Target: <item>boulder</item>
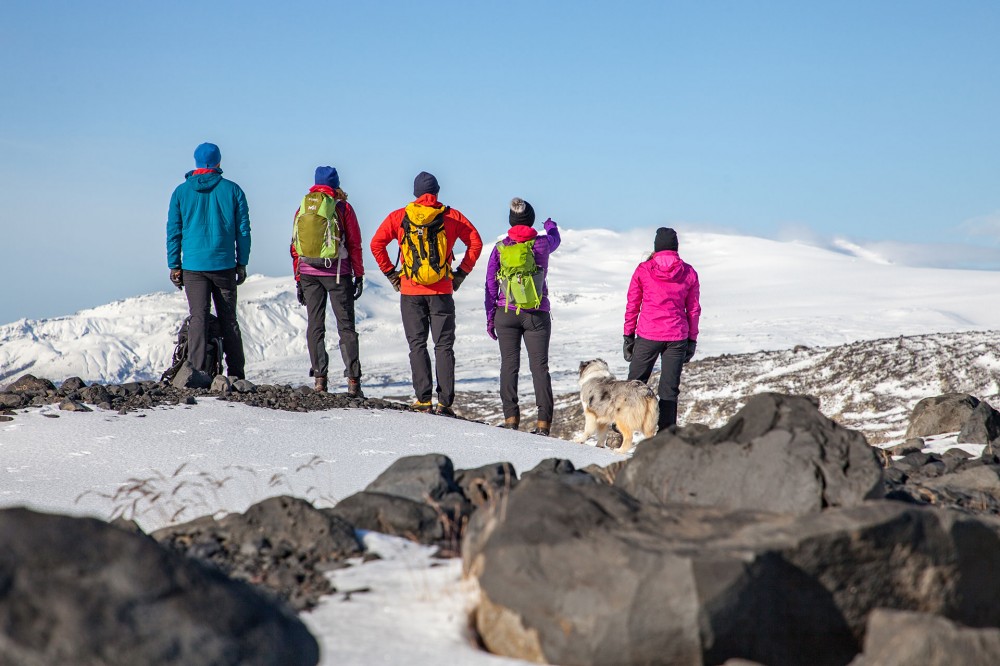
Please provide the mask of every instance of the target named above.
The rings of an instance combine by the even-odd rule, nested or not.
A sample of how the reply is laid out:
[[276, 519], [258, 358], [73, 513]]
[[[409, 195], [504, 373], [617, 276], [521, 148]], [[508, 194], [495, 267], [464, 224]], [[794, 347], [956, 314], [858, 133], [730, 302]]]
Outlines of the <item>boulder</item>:
[[465, 497], [477, 508], [496, 501], [508, 492], [519, 480], [514, 466], [507, 462], [501, 462], [486, 465], [478, 468], [466, 470], [459, 470], [455, 472], [455, 481]]
[[86, 387], [86, 383], [80, 378], [75, 376], [66, 379], [59, 385], [59, 392], [65, 394], [80, 390], [81, 389]]
[[23, 393], [35, 395], [44, 394], [49, 391], [55, 391], [55, 385], [50, 381], [43, 378], [37, 378], [33, 375], [29, 374], [25, 374], [6, 387], [6, 391], [12, 393]]
[[0, 394], [0, 408], [15, 409], [25, 406], [30, 402], [30, 398], [28, 396], [18, 393], [8, 393], [4, 392]]
[[235, 578], [254, 582], [284, 599], [298, 610], [312, 608], [321, 596], [334, 591], [323, 572], [348, 558], [362, 553], [362, 548], [351, 525], [340, 518], [320, 511], [305, 500], [284, 496], [267, 499], [252, 506], [244, 514], [231, 514], [218, 520], [208, 516], [180, 525], [161, 529], [150, 535], [157, 541], [196, 559], [210, 563]]
[[877, 609], [870, 614], [864, 646], [864, 653], [851, 662], [851, 666], [953, 666], [994, 666], [1000, 663], [1000, 628], [974, 629], [962, 626], [942, 617], [918, 612]]
[[821, 414], [814, 401], [806, 397], [767, 393], [754, 396], [724, 427], [684, 439], [667, 431], [643, 442], [616, 479], [615, 484], [642, 501], [716, 506], [798, 514], [816, 512], [829, 507], [849, 507], [883, 495], [882, 469], [875, 451], [861, 433], [843, 428]]
[[233, 391], [243, 394], [251, 394], [257, 392], [257, 387], [251, 382], [245, 379], [238, 379], [232, 382], [232, 387]]
[[451, 494], [461, 492], [455, 481], [453, 463], [448, 457], [441, 454], [427, 454], [418, 456], [410, 456], [397, 459], [378, 477], [364, 489], [370, 492], [378, 492], [407, 498], [417, 502], [425, 503], [430, 500], [441, 501]]
[[106, 387], [100, 384], [94, 384], [84, 388], [79, 391], [81, 398], [84, 402], [97, 405], [110, 404], [111, 400], [111, 396]]
[[980, 403], [978, 399], [971, 395], [959, 393], [953, 393], [922, 399], [916, 404], [911, 413], [909, 426], [906, 432], [906, 438], [919, 437], [924, 437], [960, 431], [968, 418]]
[[0, 588], [0, 663], [25, 666], [103, 664], [200, 664], [281, 666], [290, 665], [312, 666], [320, 660], [318, 644], [295, 616], [246, 585], [165, 550], [147, 537], [120, 529], [94, 519], [42, 514], [19, 508], [0, 510]]
[[1000, 626], [1000, 580], [991, 574], [1000, 564], [1000, 525], [952, 512], [887, 501], [873, 501], [854, 507], [795, 516], [694, 506], [643, 504], [617, 487], [600, 484], [573, 485], [546, 478], [528, 478], [511, 491], [505, 507], [477, 511], [462, 544], [464, 571], [478, 579], [481, 596], [473, 621], [486, 648], [498, 654], [543, 663], [600, 664], [715, 664], [738, 658], [769, 664], [845, 665], [860, 650], [868, 614], [875, 608], [921, 609], [979, 626]]
[[200, 370], [196, 370], [189, 362], [185, 361], [180, 367], [171, 381], [172, 385], [177, 388], [199, 388], [206, 389], [210, 387], [213, 379], [211, 375]]
[[962, 426], [957, 439], [957, 443], [965, 443], [980, 444], [990, 446], [1000, 438], [1000, 413], [985, 402], [980, 402], [966, 420]]
[[901, 443], [887, 447], [883, 450], [894, 456], [905, 456], [911, 453], [920, 453], [926, 444], [922, 438], [910, 438]]
[[587, 473], [577, 470], [572, 462], [567, 459], [549, 458], [541, 461], [533, 468], [522, 475], [522, 479], [533, 477], [553, 478], [568, 483], [580, 483], [587, 484], [596, 483], [596, 478]]
[[229, 378], [224, 375], [217, 375], [213, 379], [209, 390], [214, 393], [220, 393], [224, 394], [229, 393], [232, 389], [232, 384]]
[[92, 410], [81, 402], [70, 399], [64, 399], [59, 405], [59, 409], [63, 411], [80, 412], [91, 412]]
[[448, 529], [456, 527], [445, 514], [430, 505], [399, 496], [382, 493], [364, 491], [350, 496], [340, 501], [332, 508], [322, 510], [327, 514], [335, 516], [359, 529], [368, 530], [403, 537], [423, 544], [436, 544], [456, 537], [457, 529]]

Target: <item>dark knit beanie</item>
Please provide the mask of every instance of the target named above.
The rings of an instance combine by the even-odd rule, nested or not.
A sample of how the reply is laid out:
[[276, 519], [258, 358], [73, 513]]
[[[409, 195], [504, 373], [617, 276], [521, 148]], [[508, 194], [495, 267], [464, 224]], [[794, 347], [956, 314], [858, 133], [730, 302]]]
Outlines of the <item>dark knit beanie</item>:
[[315, 171], [315, 184], [327, 186], [334, 190], [338, 189], [340, 186], [340, 182], [339, 175], [336, 168], [328, 166], [318, 166]]
[[670, 228], [661, 227], [657, 229], [654, 244], [654, 252], [659, 252], [667, 250], [678, 251], [678, 238], [676, 232]]
[[210, 143], [202, 143], [194, 150], [194, 157], [197, 168], [213, 168], [221, 165], [221, 152], [217, 145]]
[[413, 193], [415, 197], [419, 197], [425, 194], [432, 194], [436, 196], [440, 192], [440, 187], [435, 176], [427, 172], [421, 172], [414, 178], [414, 186]]
[[519, 225], [533, 226], [535, 219], [535, 213], [530, 203], [520, 198], [512, 198], [510, 205], [509, 222], [511, 227]]

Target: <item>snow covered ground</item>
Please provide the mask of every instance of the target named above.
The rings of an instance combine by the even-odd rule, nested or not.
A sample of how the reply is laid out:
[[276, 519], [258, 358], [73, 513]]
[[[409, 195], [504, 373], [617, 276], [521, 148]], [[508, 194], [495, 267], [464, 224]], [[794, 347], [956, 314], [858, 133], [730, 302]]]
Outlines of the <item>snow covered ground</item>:
[[[209, 399], [194, 406], [157, 409], [120, 415], [114, 412], [68, 413], [49, 407], [20, 412], [12, 422], [0, 423], [0, 507], [24, 505], [39, 510], [110, 518], [116, 514], [135, 519], [146, 531], [209, 513], [239, 512], [267, 497], [289, 493], [325, 507], [365, 487], [399, 457], [435, 452], [450, 456], [458, 470], [500, 461], [511, 461], [520, 475], [547, 457], [569, 458], [578, 468], [593, 463], [604, 465], [621, 458], [607, 450], [436, 416], [395, 411], [357, 410], [299, 413], [273, 411]], [[366, 544], [385, 559], [334, 572], [334, 584], [340, 590], [303, 617], [323, 645], [323, 664], [408, 664], [412, 665], [521, 663], [478, 652], [467, 632], [467, 615], [476, 590], [461, 578], [461, 561], [431, 559], [431, 549], [381, 535], [367, 534]], [[368, 592], [344, 595], [366, 587]]]
[[[681, 256], [698, 270], [702, 284], [703, 318], [698, 357], [789, 348], [796, 345], [823, 346], [901, 335], [1000, 328], [1000, 310], [983, 306], [982, 294], [1000, 291], [1000, 272], [916, 268], [889, 264], [878, 257], [853, 255], [804, 244], [681, 229]], [[0, 327], [0, 385], [28, 372], [57, 381], [76, 375], [88, 381], [114, 382], [156, 378], [167, 367], [179, 323], [187, 312], [183, 294], [173, 290], [119, 301], [63, 317], [44, 320], [20, 320]], [[636, 264], [648, 255], [654, 231], [649, 229], [627, 232], [563, 229], [563, 246], [552, 256], [549, 281], [554, 313], [551, 363], [556, 393], [574, 392], [579, 361], [603, 356], [619, 374], [625, 371], [620, 349], [626, 289]], [[248, 377], [258, 383], [308, 383], [304, 309], [296, 303], [292, 278], [253, 275], [240, 290], [240, 314], [248, 360]], [[410, 396], [407, 351], [398, 310], [398, 297], [378, 271], [369, 268], [368, 284], [357, 306], [366, 391], [373, 396]], [[483, 303], [485, 257], [456, 296], [458, 331], [456, 348], [458, 389], [496, 391], [499, 368], [498, 345], [486, 336]], [[328, 337], [335, 375], [339, 372], [334, 333]]]

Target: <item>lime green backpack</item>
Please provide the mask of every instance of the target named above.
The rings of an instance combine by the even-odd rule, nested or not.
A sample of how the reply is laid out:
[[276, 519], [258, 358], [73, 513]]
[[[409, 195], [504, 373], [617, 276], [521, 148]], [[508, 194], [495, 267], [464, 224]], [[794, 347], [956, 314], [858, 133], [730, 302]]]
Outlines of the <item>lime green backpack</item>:
[[337, 200], [322, 192], [309, 192], [303, 199], [293, 225], [293, 243], [300, 260], [313, 266], [330, 268], [334, 259], [339, 261], [342, 257], [343, 246], [336, 209]]
[[496, 275], [505, 297], [505, 309], [509, 311], [513, 307], [518, 315], [522, 308], [537, 309], [541, 305], [544, 275], [535, 262], [533, 251], [534, 239], [527, 241], [506, 245], [502, 241], [497, 243], [500, 265]]

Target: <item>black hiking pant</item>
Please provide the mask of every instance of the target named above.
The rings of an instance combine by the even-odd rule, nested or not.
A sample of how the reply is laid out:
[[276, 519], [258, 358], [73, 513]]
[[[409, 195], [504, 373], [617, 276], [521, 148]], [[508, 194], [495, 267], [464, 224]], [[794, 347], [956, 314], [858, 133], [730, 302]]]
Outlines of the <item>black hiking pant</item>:
[[400, 306], [403, 326], [408, 345], [413, 387], [417, 401], [430, 402], [432, 395], [434, 378], [431, 373], [431, 364], [427, 346], [428, 332], [432, 335], [434, 343], [435, 369], [439, 404], [450, 408], [455, 398], [455, 366], [454, 347], [456, 326], [454, 297], [450, 294], [430, 295], [401, 295]]
[[632, 359], [629, 367], [628, 380], [637, 379], [647, 383], [651, 375], [657, 359], [661, 361], [661, 371], [658, 388], [659, 406], [658, 431], [676, 424], [677, 403], [679, 395], [679, 385], [684, 359], [687, 353], [687, 340], [673, 341], [653, 341], [636, 336]]
[[519, 314], [498, 308], [494, 321], [501, 357], [500, 384], [500, 394], [505, 418], [520, 417], [518, 401], [518, 378], [520, 366], [522, 339], [527, 352], [537, 408], [537, 420], [551, 423], [554, 410], [554, 401], [548, 363], [548, 356], [551, 333], [551, 317], [547, 311], [523, 311]]
[[344, 376], [350, 378], [361, 378], [361, 366], [359, 358], [359, 342], [355, 327], [354, 286], [352, 276], [340, 276], [339, 283], [337, 276], [318, 276], [301, 274], [300, 281], [306, 305], [308, 318], [307, 335], [307, 344], [311, 362], [310, 377], [327, 377], [329, 369], [329, 358], [326, 348], [326, 302], [328, 297], [337, 323], [340, 351], [345, 367]]
[[190, 316], [188, 335], [188, 358], [194, 368], [203, 370], [206, 358], [206, 341], [207, 318], [212, 302], [223, 334], [223, 344], [227, 373], [230, 377], [245, 378], [245, 358], [242, 338], [237, 316], [237, 292], [235, 268], [221, 271], [183, 271], [184, 290], [188, 301]]

